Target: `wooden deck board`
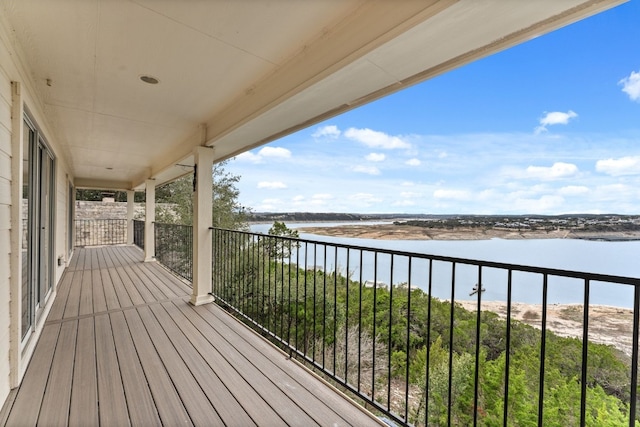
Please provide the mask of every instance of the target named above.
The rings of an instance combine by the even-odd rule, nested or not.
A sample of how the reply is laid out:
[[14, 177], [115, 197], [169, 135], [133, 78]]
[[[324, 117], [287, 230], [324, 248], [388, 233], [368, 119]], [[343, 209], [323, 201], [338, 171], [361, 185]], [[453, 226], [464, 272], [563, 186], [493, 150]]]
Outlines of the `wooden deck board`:
[[127, 289], [124, 285], [119, 276], [113, 267], [109, 267], [107, 270], [103, 270], [108, 274], [110, 280], [113, 284], [115, 292], [118, 297], [119, 305], [122, 308], [127, 308], [133, 306], [132, 301]]
[[[325, 403], [327, 398], [334, 394], [328, 390], [319, 390], [315, 378], [311, 390], [305, 384], [298, 381], [297, 376], [291, 373], [295, 372], [299, 374], [303, 369], [296, 362], [288, 360], [284, 354], [276, 351], [273, 357], [252, 359], [246, 358], [246, 362], [241, 365], [244, 369], [252, 370], [262, 373], [271, 373], [268, 379], [275, 384], [290, 399], [297, 398], [302, 410], [318, 424], [329, 421], [334, 425], [350, 425], [337, 414], [339, 413], [333, 412], [333, 408]], [[263, 353], [268, 354], [274, 351], [271, 345], [261, 340], [255, 340], [253, 332], [247, 329], [247, 334], [235, 335], [232, 343], [227, 341], [229, 346], [242, 355], [254, 354], [257, 346]], [[222, 339], [225, 340], [228, 334], [223, 334], [224, 326], [235, 330], [235, 319], [225, 319], [226, 316], [221, 316], [216, 307], [202, 306], [196, 311], [212, 324], [217, 324], [216, 329], [221, 330]], [[320, 394], [321, 391], [325, 392], [326, 396]], [[221, 347], [220, 340], [216, 346]]]
[[379, 421], [353, 404], [256, 334], [215, 305], [194, 307], [189, 304], [190, 287], [155, 262], [142, 263], [143, 255], [139, 249], [129, 246], [76, 248], [73, 259], [60, 284], [57, 296], [21, 386], [12, 396], [10, 408], [3, 413], [7, 426], [62, 425], [82, 426], [141, 425], [225, 425], [229, 426], [276, 425], [381, 425]]
[[48, 320], [57, 320], [62, 318], [64, 314], [65, 307], [68, 296], [73, 278], [76, 273], [73, 271], [67, 270], [64, 274], [58, 287], [57, 294], [56, 298], [49, 313]]
[[[138, 312], [143, 322], [160, 358], [164, 364], [166, 369], [190, 416], [195, 425], [222, 425], [224, 424], [213, 406], [187, 367], [183, 362], [178, 352], [167, 337], [161, 326], [151, 311], [150, 307], [139, 307]], [[182, 349], [182, 351], [187, 351], [187, 349]]]
[[79, 315], [83, 315], [90, 314], [94, 312], [93, 296], [94, 293], [91, 275], [87, 273], [82, 272], [83, 276], [82, 286], [80, 292], [79, 307], [78, 311]]
[[[129, 276], [123, 267], [117, 267], [113, 269], [113, 274], [117, 274], [120, 280], [123, 284], [127, 291], [131, 300], [132, 305], [140, 305], [146, 302], [135, 283], [131, 280]], [[151, 299], [148, 300], [151, 301]]]
[[153, 305], [148, 308], [153, 312], [157, 320], [163, 327], [167, 336], [182, 359], [196, 380], [199, 386], [211, 402], [216, 411], [225, 425], [251, 426], [256, 424], [247, 413], [245, 408], [238, 409], [239, 403], [233, 395], [225, 386], [209, 365], [204, 357], [195, 349], [193, 345], [176, 325], [173, 319], [161, 305]]
[[100, 273], [102, 281], [102, 285], [105, 296], [106, 304], [108, 310], [112, 310], [120, 308], [120, 304], [117, 292], [107, 270], [101, 268]]
[[75, 351], [77, 330], [78, 325], [77, 321], [70, 321], [61, 324], [61, 328], [55, 352], [53, 358], [49, 379], [40, 410], [39, 419], [38, 423], [41, 425], [62, 426], [68, 424], [69, 409], [71, 397], [71, 391], [73, 379], [74, 355]]
[[124, 391], [112, 333], [110, 320], [108, 314], [95, 317], [96, 354], [97, 376], [98, 380], [99, 418], [101, 425], [129, 425], [129, 419]]
[[36, 425], [49, 374], [58, 336], [60, 329], [60, 325], [56, 324], [44, 329], [37, 345], [36, 350], [20, 387], [7, 422], [7, 426], [34, 426]]
[[[296, 367], [291, 367], [292, 362], [284, 357], [270, 357], [268, 358], [257, 358], [249, 361], [259, 367], [263, 373], [272, 372], [280, 372], [284, 374], [283, 381], [287, 382], [291, 381], [300, 385], [295, 394], [298, 399], [303, 402], [311, 402], [316, 400], [317, 404], [310, 405], [306, 410], [311, 414], [315, 414], [316, 419], [323, 420], [332, 412], [336, 415], [336, 420], [331, 420], [332, 425], [357, 425], [361, 415], [353, 412], [353, 404], [343, 396], [328, 388], [319, 389], [316, 378], [310, 375], [301, 375], [304, 369], [295, 363]], [[254, 339], [254, 332], [247, 328], [236, 329], [237, 320], [227, 315], [214, 305], [205, 305], [198, 311], [202, 313], [207, 312], [214, 316], [219, 329], [222, 323], [235, 332], [233, 347], [243, 354], [251, 354], [256, 353], [267, 354], [276, 351], [280, 356], [284, 355], [272, 347], [267, 341]], [[329, 409], [329, 414], [322, 405]], [[300, 372], [293, 374], [298, 368]], [[291, 386], [284, 389], [289, 391]], [[278, 379], [272, 376], [272, 380]]]
[[[193, 322], [197, 329], [203, 331], [206, 336], [215, 347], [221, 358], [229, 363], [234, 370], [243, 378], [251, 384], [256, 390], [269, 389], [270, 393], [266, 396], [262, 396], [268, 406], [276, 412], [286, 419], [294, 419], [299, 420], [302, 425], [318, 425], [299, 405], [291, 405], [285, 391], [274, 385], [270, 378], [265, 377], [263, 372], [250, 363], [246, 363], [245, 356], [237, 351], [230, 343], [225, 340], [226, 331], [220, 330], [199, 316], [194, 316], [193, 311], [202, 311], [199, 306], [189, 314], [189, 320]], [[190, 308], [183, 305], [175, 304], [186, 314]], [[277, 357], [283, 357], [281, 353]]]
[[151, 390], [153, 394], [160, 417], [165, 425], [188, 425], [192, 424], [191, 420], [173, 384], [162, 363], [137, 311], [128, 311], [124, 313], [130, 329], [137, 352]]
[[132, 426], [143, 425], [160, 425], [161, 423], [157, 409], [154, 402], [153, 397], [139, 359], [123, 313], [119, 312], [111, 314], [116, 349], [120, 363], [124, 389], [127, 396], [136, 396], [135, 405], [128, 405], [131, 422]]
[[94, 319], [90, 317], [78, 320], [78, 326], [76, 351], [70, 409], [69, 412], [69, 426], [74, 426], [81, 427], [85, 426], [90, 427], [99, 425], [98, 412], [98, 395], [94, 324]]
[[70, 290], [67, 298], [64, 310], [63, 318], [73, 318], [78, 316], [79, 310], [80, 305], [79, 304], [82, 286], [83, 275], [88, 273], [81, 271], [76, 271], [73, 277]]

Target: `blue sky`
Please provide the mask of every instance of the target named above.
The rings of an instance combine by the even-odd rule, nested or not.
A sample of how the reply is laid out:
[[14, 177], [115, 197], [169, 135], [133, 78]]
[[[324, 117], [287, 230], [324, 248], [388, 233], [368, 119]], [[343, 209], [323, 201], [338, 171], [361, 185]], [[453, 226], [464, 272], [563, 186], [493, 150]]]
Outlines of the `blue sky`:
[[240, 175], [240, 203], [256, 211], [284, 212], [289, 211], [383, 213], [482, 214], [520, 214], [605, 213], [640, 214], [640, 0], [633, 1], [453, 71], [238, 156], [227, 164], [227, 171]]

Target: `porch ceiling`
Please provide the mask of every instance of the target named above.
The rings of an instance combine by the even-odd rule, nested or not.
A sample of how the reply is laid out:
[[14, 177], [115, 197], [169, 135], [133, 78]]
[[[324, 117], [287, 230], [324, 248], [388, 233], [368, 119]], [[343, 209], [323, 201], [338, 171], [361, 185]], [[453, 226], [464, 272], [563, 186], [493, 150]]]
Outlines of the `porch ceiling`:
[[[619, 0], [547, 0], [527, 1], [481, 0], [377, 0], [249, 1], [153, 0], [0, 0], [0, 9], [11, 29], [17, 56], [28, 71], [54, 133], [78, 187], [135, 188], [151, 177], [162, 183], [185, 172], [176, 163], [189, 163], [194, 145], [214, 146], [216, 159], [224, 159], [383, 96], [623, 2]], [[151, 75], [160, 81], [154, 86], [139, 80], [141, 75]]]

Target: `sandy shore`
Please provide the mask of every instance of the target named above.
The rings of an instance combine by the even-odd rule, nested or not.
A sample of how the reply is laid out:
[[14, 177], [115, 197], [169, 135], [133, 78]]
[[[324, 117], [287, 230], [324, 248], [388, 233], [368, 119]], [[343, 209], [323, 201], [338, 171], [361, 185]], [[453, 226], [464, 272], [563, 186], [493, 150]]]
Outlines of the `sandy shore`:
[[565, 238], [599, 240], [640, 240], [640, 232], [585, 233], [568, 230], [544, 231], [522, 231], [506, 229], [461, 227], [453, 229], [432, 229], [423, 227], [388, 224], [379, 224], [375, 225], [367, 224], [355, 224], [353, 225], [346, 225], [323, 227], [304, 227], [297, 230], [302, 232], [337, 237], [395, 240], [486, 240], [494, 238], [507, 239], [567, 239]]
[[[631, 357], [632, 342], [633, 310], [623, 308], [598, 305], [590, 305], [589, 310], [589, 340], [593, 342], [613, 346], [628, 356]], [[561, 336], [566, 337], [583, 338], [583, 304], [550, 304], [547, 308], [546, 328]], [[541, 328], [542, 306], [538, 304], [512, 303], [512, 318], [523, 322], [537, 328]], [[505, 302], [487, 301], [482, 301], [482, 309], [496, 313], [502, 318], [506, 319], [507, 313], [507, 307]], [[475, 311], [477, 307], [477, 301], [458, 301], [466, 310]]]

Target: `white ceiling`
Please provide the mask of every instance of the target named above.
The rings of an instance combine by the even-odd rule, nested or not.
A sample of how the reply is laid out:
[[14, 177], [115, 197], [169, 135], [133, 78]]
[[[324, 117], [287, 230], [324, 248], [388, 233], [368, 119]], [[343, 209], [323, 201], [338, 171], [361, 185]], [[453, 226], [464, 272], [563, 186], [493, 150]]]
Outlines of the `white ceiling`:
[[[161, 183], [184, 172], [174, 164], [192, 162], [190, 154], [196, 145], [214, 146], [216, 159], [224, 159], [380, 97], [618, 4], [621, 0], [395, 0], [241, 0], [0, 0], [0, 9], [13, 31], [18, 51], [30, 72], [61, 150], [78, 186], [108, 188], [135, 188], [151, 177]], [[145, 84], [138, 77], [148, 74], [160, 80], [158, 85]]]

